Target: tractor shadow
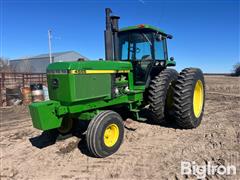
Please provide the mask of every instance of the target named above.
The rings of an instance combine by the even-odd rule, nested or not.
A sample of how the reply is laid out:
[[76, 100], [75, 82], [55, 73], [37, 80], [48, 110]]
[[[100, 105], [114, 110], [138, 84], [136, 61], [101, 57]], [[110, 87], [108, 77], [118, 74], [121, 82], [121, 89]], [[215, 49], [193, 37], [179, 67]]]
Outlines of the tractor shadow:
[[84, 131], [78, 129], [78, 130], [64, 136], [60, 135], [59, 134], [56, 130], [50, 130], [42, 132], [40, 135], [30, 138], [29, 137], [29, 141], [32, 145], [33, 146], [39, 149], [42, 149], [55, 144], [58, 141], [60, 141], [68, 138], [74, 136], [78, 138], [79, 138], [79, 143], [78, 141], [77, 147], [81, 153], [87, 155], [85, 156], [94, 157], [90, 151], [88, 149], [86, 139], [86, 135], [82, 132]]
[[58, 136], [57, 132], [56, 132], [52, 130], [48, 130], [50, 131], [46, 131], [42, 132], [42, 134], [32, 138], [29, 138], [29, 140], [32, 145], [32, 146], [36, 147], [40, 149], [47, 147], [56, 143]]
[[85, 135], [82, 135], [78, 144], [78, 148], [81, 153], [89, 157], [96, 158], [89, 150], [87, 146], [86, 137]]
[[77, 147], [81, 153], [86, 155], [90, 157], [94, 157], [90, 152], [88, 149], [86, 141], [86, 136], [83, 134], [71, 134], [63, 136], [60, 135], [56, 132], [52, 130], [50, 131], [45, 131], [43, 132], [39, 135], [35, 137], [29, 138], [29, 140], [32, 145], [33, 146], [39, 149], [42, 149], [55, 144], [58, 141], [60, 141], [68, 138], [73, 136], [78, 137], [80, 141], [79, 142], [77, 145]]
[[150, 116], [150, 112], [147, 110], [142, 110], [141, 112], [140, 110], [140, 115], [145, 118], [146, 118], [146, 121], [137, 121], [140, 123], [144, 123], [146, 124], [159, 126], [167, 128], [177, 129], [181, 130], [184, 129], [177, 125], [177, 124], [173, 119], [169, 119], [166, 123], [157, 123], [152, 120]]

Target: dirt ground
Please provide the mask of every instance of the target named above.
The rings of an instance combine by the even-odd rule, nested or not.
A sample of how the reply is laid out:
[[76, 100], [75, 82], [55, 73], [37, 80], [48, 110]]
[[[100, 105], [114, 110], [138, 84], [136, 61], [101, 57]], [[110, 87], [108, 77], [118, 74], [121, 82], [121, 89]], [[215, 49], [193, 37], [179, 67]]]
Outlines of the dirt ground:
[[181, 161], [194, 161], [200, 165], [205, 165], [208, 161], [217, 165], [233, 165], [237, 167], [237, 175], [227, 176], [213, 175], [215, 176], [207, 176], [207, 179], [240, 179], [240, 78], [217, 76], [206, 76], [206, 100], [205, 111], [202, 123], [197, 129], [189, 130], [183, 130], [172, 127], [164, 127], [138, 122], [133, 123], [138, 128], [134, 131], [125, 129], [125, 137], [124, 142], [118, 152], [111, 156], [103, 159], [94, 158], [89, 156], [84, 141], [76, 137], [71, 137], [65, 140], [59, 140], [55, 143], [44, 148], [39, 148], [30, 143], [42, 133], [32, 127], [31, 120], [26, 107], [22, 106], [0, 109], [0, 120], [1, 124], [0, 129], [0, 142], [1, 156], [0, 154], [1, 165], [0, 169], [1, 173], [0, 179], [132, 179], [195, 179], [195, 176], [181, 176]]

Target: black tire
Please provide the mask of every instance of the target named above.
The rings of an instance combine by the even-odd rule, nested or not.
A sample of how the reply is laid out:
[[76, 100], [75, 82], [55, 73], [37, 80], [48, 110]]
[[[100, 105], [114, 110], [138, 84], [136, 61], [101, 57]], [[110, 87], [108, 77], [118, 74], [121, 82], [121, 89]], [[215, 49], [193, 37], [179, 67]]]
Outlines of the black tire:
[[[204, 78], [203, 74], [201, 70], [197, 68], [186, 68], [179, 74], [178, 79], [176, 82], [174, 90], [174, 117], [176, 121], [179, 126], [186, 129], [190, 129], [195, 128], [199, 126], [201, 122], [204, 110], [205, 100], [205, 87]], [[197, 91], [196, 89], [198, 85], [200, 89], [202, 88], [201, 92], [199, 96], [196, 96]], [[195, 95], [197, 99], [198, 100], [194, 100]], [[199, 103], [195, 103], [198, 101], [199, 99]], [[194, 106], [194, 104], [197, 105], [197, 106]], [[196, 111], [194, 108], [196, 107]]]
[[62, 135], [66, 135], [71, 133], [72, 131], [74, 120], [71, 118], [67, 117], [63, 117], [62, 124], [61, 122], [61, 127], [57, 128], [58, 133]]
[[[120, 115], [117, 113], [113, 111], [105, 111], [101, 112], [93, 118], [89, 124], [87, 131], [86, 138], [88, 148], [91, 154], [96, 157], [105, 157], [109, 156], [117, 151], [121, 145], [123, 141], [124, 135], [124, 130], [123, 121]], [[116, 140], [112, 145], [107, 144], [105, 134], [107, 129], [114, 124], [114, 128], [117, 127], [119, 132]]]
[[148, 119], [149, 119], [155, 123], [160, 124], [164, 124], [168, 122], [171, 116], [172, 108], [172, 103], [168, 102], [173, 102], [172, 98], [173, 90], [173, 86], [175, 82], [177, 79], [178, 73], [176, 70], [172, 69], [165, 69], [150, 82], [150, 84], [148, 92], [149, 112]]

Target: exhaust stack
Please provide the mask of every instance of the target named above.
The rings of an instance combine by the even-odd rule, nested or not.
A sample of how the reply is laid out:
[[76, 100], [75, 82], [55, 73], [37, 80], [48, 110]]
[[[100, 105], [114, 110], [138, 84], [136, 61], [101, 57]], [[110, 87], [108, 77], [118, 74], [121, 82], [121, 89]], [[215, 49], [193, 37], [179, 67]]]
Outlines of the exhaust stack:
[[119, 59], [119, 46], [118, 31], [119, 31], [118, 22], [120, 18], [119, 16], [111, 16], [112, 24], [113, 37], [114, 47], [114, 59], [115, 61]]
[[119, 29], [118, 24], [118, 20], [121, 18], [117, 16], [110, 16], [112, 12], [110, 8], [106, 8], [105, 10], [106, 16], [106, 30], [104, 31], [105, 41], [105, 59], [108, 60], [118, 60], [119, 55], [119, 46], [118, 33]]

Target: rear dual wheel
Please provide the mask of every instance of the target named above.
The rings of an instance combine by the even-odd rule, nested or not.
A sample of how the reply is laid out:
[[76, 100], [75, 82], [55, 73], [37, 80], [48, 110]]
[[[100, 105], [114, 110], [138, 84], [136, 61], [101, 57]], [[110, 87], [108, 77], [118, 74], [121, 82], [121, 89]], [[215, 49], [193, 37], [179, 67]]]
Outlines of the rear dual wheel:
[[197, 68], [186, 68], [178, 75], [177, 71], [173, 69], [167, 69], [163, 70], [160, 74], [153, 79], [150, 84], [148, 93], [149, 111], [149, 115], [150, 119], [156, 123], [163, 124], [171, 121], [174, 122], [174, 121], [182, 128], [188, 129], [195, 128], [200, 125], [202, 118], [204, 110], [205, 98], [205, 86], [203, 74], [201, 70]]
[[174, 112], [174, 118], [178, 125], [183, 128], [188, 129], [195, 128], [200, 125], [202, 118], [204, 110], [205, 98], [205, 87], [204, 78], [203, 74], [201, 70], [197, 68], [186, 68], [180, 73], [174, 87], [174, 91], [173, 96], [174, 102], [173, 106]]
[[123, 121], [120, 115], [117, 113], [113, 111], [103, 111], [98, 114], [93, 118], [89, 124], [87, 131], [86, 138], [88, 148], [92, 155], [96, 157], [106, 157], [116, 152], [122, 144], [124, 135], [124, 130]]
[[176, 70], [172, 69], [164, 69], [161, 73], [154, 78], [150, 83], [148, 93], [149, 112], [149, 116], [148, 114], [150, 120], [157, 124], [165, 124], [170, 121], [171, 118], [171, 114], [173, 113], [173, 88], [178, 76], [178, 72]]

